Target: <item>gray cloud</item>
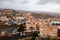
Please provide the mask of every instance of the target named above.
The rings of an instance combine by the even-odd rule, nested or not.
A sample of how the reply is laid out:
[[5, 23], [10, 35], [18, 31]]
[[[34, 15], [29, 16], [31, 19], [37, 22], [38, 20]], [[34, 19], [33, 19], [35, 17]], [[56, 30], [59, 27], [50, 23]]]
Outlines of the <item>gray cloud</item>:
[[60, 12], [60, 0], [0, 0], [0, 8], [9, 8], [22, 10], [29, 10], [36, 11], [34, 10], [45, 11], [49, 11]]
[[14, 0], [0, 0], [0, 2], [5, 1], [11, 1], [12, 2]]
[[28, 0], [24, 0], [20, 3], [22, 4], [26, 4], [30, 2]]
[[60, 4], [60, 0], [40, 0], [35, 4], [46, 4], [51, 2], [52, 3], [56, 3]]
[[45, 4], [52, 1], [53, 0], [46, 0], [42, 1], [44, 0], [40, 0], [35, 4]]

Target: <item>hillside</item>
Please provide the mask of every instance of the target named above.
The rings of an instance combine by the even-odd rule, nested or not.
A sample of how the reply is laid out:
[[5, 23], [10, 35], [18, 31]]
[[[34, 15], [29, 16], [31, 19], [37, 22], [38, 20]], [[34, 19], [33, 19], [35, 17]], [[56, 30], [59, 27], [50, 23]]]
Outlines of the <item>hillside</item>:
[[[26, 13], [24, 14], [28, 13], [32, 13], [32, 17], [33, 16], [37, 18], [51, 18], [56, 17], [60, 17], [60, 14], [59, 16], [60, 13], [55, 13], [51, 12], [40, 12], [34, 11], [36, 12], [32, 11], [34, 12], [30, 11], [20, 10], [8, 9], [0, 9], [0, 12], [2, 12], [2, 14], [6, 15], [10, 12], [13, 17], [14, 14], [21, 13], [23, 14]], [[0, 16], [1, 16], [1, 15], [0, 14]]]

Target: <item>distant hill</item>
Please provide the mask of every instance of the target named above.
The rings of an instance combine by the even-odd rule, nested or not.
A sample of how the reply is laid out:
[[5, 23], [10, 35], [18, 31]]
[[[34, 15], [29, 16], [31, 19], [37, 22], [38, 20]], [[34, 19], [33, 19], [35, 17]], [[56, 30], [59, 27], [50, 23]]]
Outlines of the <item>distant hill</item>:
[[49, 12], [45, 12], [35, 11], [30, 11], [20, 10], [8, 9], [1, 9], [0, 7], [0, 10], [4, 11], [2, 10], [7, 10], [16, 11], [14, 12], [18, 11], [24, 13], [29, 12], [33, 14], [31, 15], [37, 18], [51, 18], [56, 17], [60, 17], [60, 13]]

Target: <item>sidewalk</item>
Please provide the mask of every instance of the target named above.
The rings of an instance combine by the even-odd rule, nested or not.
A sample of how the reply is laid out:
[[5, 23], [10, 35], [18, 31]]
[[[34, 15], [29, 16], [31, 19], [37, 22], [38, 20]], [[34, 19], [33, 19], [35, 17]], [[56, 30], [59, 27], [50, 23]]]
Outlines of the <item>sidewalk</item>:
[[[26, 37], [28, 38], [17, 39], [20, 40], [31, 40], [32, 37]], [[36, 40], [39, 40], [37, 37]]]

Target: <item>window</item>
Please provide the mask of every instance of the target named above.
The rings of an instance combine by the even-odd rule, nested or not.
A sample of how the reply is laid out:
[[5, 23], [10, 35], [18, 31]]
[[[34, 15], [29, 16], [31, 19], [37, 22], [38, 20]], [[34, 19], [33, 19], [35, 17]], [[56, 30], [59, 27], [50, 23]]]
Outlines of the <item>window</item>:
[[56, 25], [56, 26], [60, 25], [60, 21], [53, 21], [52, 20], [51, 25]]
[[52, 23], [52, 25], [60, 25], [60, 23]]
[[27, 24], [32, 24], [29, 22], [27, 22]]
[[13, 20], [8, 20], [9, 25], [10, 24], [13, 24]]
[[17, 23], [24, 22], [26, 21], [23, 19], [17, 21], [19, 22]]

